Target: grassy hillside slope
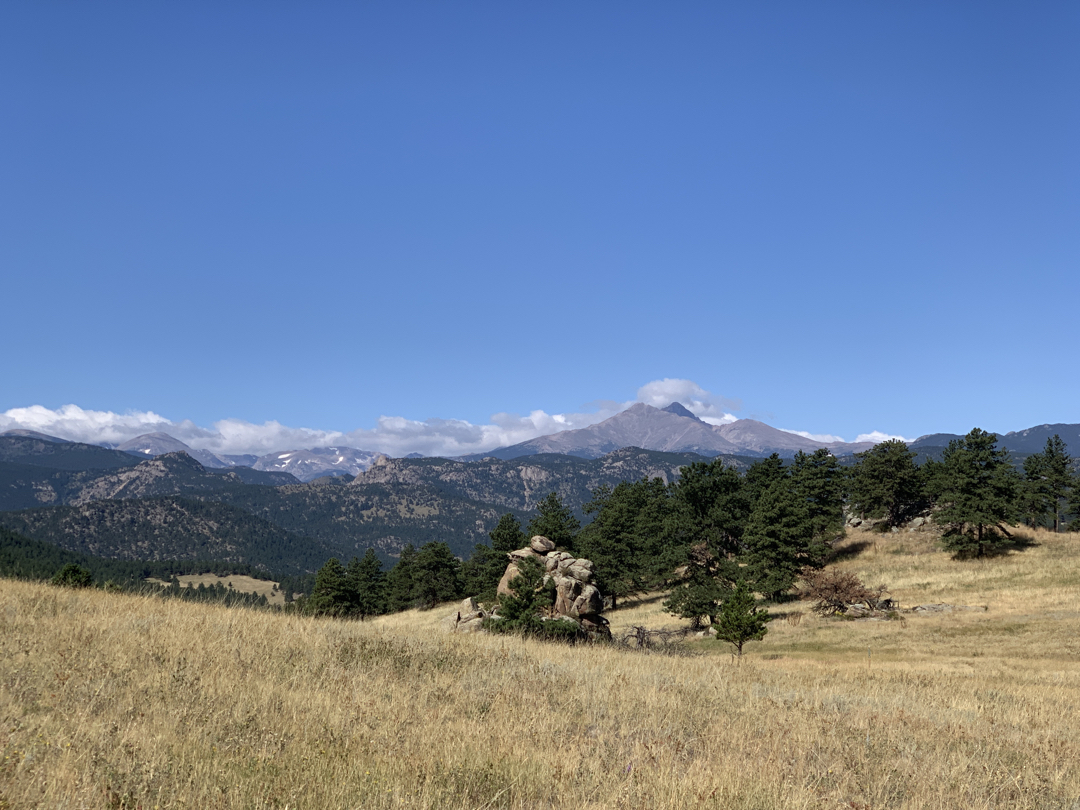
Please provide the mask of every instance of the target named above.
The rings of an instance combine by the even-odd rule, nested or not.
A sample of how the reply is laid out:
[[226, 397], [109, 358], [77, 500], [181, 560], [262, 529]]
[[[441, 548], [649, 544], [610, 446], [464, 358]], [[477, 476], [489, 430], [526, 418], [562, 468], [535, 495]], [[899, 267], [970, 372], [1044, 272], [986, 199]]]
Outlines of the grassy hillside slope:
[[[561, 647], [503, 637], [449, 636], [438, 627], [447, 609], [401, 614], [366, 623], [321, 620], [0, 581], [0, 806], [294, 808], [1003, 808], [1070, 808], [1080, 795], [1080, 726], [1074, 720], [1080, 697], [1079, 605], [1075, 602], [1080, 536], [1039, 534], [1031, 548], [1002, 558], [957, 564], [918, 535], [851, 537], [847, 566], [873, 582], [886, 581], [902, 603], [986, 604], [987, 611], [866, 623], [802, 616], [798, 623], [778, 619], [738, 666], [716, 641], [694, 641], [690, 656], [647, 655], [605, 646]], [[644, 601], [612, 615], [614, 628], [663, 620], [655, 602]]]

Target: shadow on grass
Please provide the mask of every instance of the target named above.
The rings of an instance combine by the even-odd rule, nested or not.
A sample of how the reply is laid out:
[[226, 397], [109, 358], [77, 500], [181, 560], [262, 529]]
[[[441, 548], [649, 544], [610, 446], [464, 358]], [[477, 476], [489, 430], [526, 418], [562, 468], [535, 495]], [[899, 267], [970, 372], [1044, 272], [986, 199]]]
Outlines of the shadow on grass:
[[620, 597], [617, 601], [617, 606], [613, 609], [605, 609], [606, 613], [616, 612], [621, 610], [634, 608], [658, 603], [666, 599], [669, 595], [664, 592], [632, 597]]
[[1004, 557], [1016, 552], [1021, 552], [1041, 545], [1032, 537], [1020, 532], [1005, 536], [1000, 536], [991, 542], [986, 543], [982, 549], [966, 548], [953, 551], [953, 559], [958, 560], [991, 559]]
[[856, 541], [848, 543], [841, 548], [833, 549], [828, 556], [826, 560], [826, 564], [832, 564], [838, 562], [855, 558], [873, 544], [869, 541]]

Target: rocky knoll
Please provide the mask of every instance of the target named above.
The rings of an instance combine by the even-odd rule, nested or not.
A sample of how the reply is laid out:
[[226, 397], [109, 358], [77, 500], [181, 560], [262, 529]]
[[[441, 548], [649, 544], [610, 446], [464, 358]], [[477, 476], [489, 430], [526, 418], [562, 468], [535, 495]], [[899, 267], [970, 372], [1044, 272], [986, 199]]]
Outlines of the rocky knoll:
[[[610, 637], [607, 620], [602, 616], [604, 598], [594, 583], [593, 563], [587, 559], [574, 557], [566, 551], [558, 551], [550, 539], [538, 535], [532, 537], [528, 546], [508, 553], [509, 562], [497, 588], [498, 595], [514, 595], [510, 584], [520, 573], [519, 562], [531, 558], [538, 560], [545, 568], [544, 585], [554, 584], [555, 600], [546, 619], [574, 621], [591, 638]], [[464, 601], [455, 615], [448, 618], [448, 623], [456, 632], [473, 632], [479, 629], [481, 621], [491, 615], [483, 611], [472, 598]]]

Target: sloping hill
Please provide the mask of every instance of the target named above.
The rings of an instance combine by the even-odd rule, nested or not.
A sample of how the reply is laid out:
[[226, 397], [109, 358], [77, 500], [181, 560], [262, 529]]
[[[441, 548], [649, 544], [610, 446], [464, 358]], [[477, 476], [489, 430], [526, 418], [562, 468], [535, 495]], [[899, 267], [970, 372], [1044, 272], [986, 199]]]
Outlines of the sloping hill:
[[[299, 483], [291, 474], [278, 472], [264, 472], [243, 468], [208, 470], [185, 453], [172, 453], [143, 461], [127, 456], [134, 463], [111, 467], [78, 468], [80, 463], [95, 463], [93, 454], [85, 455], [79, 450], [69, 456], [40, 455], [16, 456], [20, 461], [0, 461], [0, 512], [51, 505], [75, 505], [97, 500], [136, 498], [212, 492], [251, 484], [274, 486]], [[62, 469], [46, 465], [53, 460], [68, 467]], [[108, 457], [98, 460], [108, 462]]]
[[0, 436], [0, 461], [45, 467], [55, 470], [78, 471], [97, 469], [116, 469], [135, 465], [140, 461], [127, 453], [94, 445], [71, 442], [54, 441], [50, 438], [42, 438], [38, 435], [22, 435], [8, 433]]
[[65, 506], [0, 513], [0, 525], [26, 537], [56, 545], [69, 551], [114, 559], [137, 560], [217, 560], [261, 566], [269, 571], [296, 574], [316, 570], [333, 552], [324, 544], [285, 530], [258, 517], [228, 504], [195, 501], [172, 497], [140, 500], [96, 501], [77, 507]]

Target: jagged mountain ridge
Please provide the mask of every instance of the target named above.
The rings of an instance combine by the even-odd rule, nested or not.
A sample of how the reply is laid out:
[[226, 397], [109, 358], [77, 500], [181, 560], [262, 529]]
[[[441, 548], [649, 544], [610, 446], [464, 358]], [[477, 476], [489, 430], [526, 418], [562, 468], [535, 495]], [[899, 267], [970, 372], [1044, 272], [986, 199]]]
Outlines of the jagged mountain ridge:
[[252, 465], [253, 469], [264, 471], [277, 471], [290, 473], [304, 483], [320, 477], [351, 475], [355, 475], [368, 469], [382, 454], [343, 446], [335, 447], [317, 447], [304, 450], [291, 450], [268, 454], [258, 458]]
[[183, 452], [195, 459], [204, 467], [211, 468], [225, 468], [233, 465], [211, 452], [204, 450], [196, 450], [168, 434], [160, 432], [155, 432], [141, 435], [118, 445], [116, 449], [139, 457], [155, 457], [165, 454]]
[[249, 485], [279, 486], [299, 483], [296, 478], [286, 473], [257, 471], [249, 468], [208, 469], [182, 451], [141, 460], [128, 454], [95, 446], [78, 444], [52, 445], [24, 437], [0, 437], [0, 512], [46, 506], [85, 504], [97, 500], [140, 498], [199, 493]]
[[166, 433], [157, 432], [141, 435], [119, 445], [118, 450], [140, 457], [157, 457], [164, 454], [180, 452], [186, 453], [208, 469], [225, 469], [245, 467], [264, 472], [285, 472], [304, 482], [325, 476], [354, 475], [368, 468], [380, 454], [376, 452], [341, 446], [286, 450], [258, 456], [251, 454], [230, 455], [195, 449]]
[[[587, 458], [596, 458], [623, 447], [631, 446], [662, 452], [691, 452], [706, 456], [731, 455], [764, 457], [776, 452], [783, 457], [791, 457], [800, 451], [811, 452], [823, 447], [838, 455], [852, 454], [871, 448], [873, 443], [822, 442], [777, 429], [755, 420], [745, 419], [719, 426], [703, 422], [678, 402], [661, 409], [640, 402], [629, 408], [595, 425], [553, 434], [492, 451], [482, 455], [504, 460], [542, 453], [559, 453]], [[480, 453], [466, 458], [474, 461]]]

